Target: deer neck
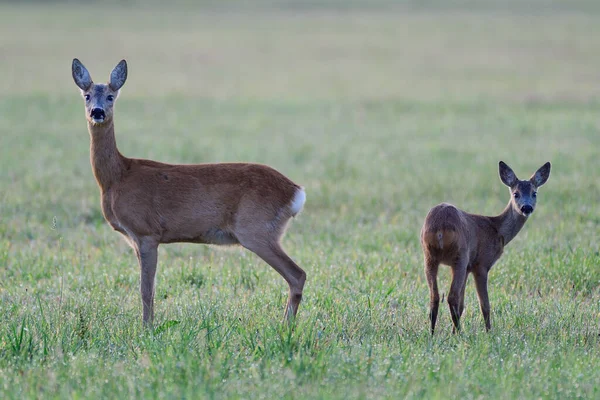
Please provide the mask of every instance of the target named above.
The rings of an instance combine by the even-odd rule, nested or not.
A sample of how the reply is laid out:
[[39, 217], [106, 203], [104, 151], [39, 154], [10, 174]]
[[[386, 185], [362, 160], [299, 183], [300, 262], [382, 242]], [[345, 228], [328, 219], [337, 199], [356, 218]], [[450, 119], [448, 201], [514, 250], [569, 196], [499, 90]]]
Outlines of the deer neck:
[[117, 147], [114, 132], [114, 122], [110, 121], [107, 125], [95, 125], [88, 122], [88, 129], [91, 137], [90, 156], [93, 173], [102, 192], [107, 191], [110, 187], [121, 179], [126, 168], [126, 159], [120, 153]]
[[500, 215], [491, 218], [499, 234], [503, 239], [504, 247], [517, 235], [524, 225], [527, 219], [526, 217], [516, 211], [509, 201], [509, 203]]

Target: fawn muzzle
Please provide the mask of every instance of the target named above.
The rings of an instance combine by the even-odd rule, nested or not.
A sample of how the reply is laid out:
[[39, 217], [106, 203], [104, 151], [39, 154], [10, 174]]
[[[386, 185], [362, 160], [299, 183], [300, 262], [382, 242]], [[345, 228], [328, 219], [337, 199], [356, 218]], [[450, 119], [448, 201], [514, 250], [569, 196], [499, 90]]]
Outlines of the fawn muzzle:
[[91, 119], [95, 122], [103, 122], [106, 116], [105, 112], [103, 109], [99, 108], [95, 108], [91, 110], [90, 115]]
[[528, 205], [524, 205], [521, 207], [521, 211], [525, 216], [529, 216], [532, 213], [534, 209], [532, 206], [527, 204]]

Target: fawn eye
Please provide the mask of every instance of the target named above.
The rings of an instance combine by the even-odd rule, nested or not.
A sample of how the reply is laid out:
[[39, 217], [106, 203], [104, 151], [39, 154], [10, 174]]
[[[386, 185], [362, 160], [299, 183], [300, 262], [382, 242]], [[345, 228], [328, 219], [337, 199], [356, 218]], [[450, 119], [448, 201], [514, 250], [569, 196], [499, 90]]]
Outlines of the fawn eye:
[[85, 94], [84, 97], [84, 98], [86, 102], [90, 100], [90, 96], [89, 94]]
[[537, 192], [533, 192], [532, 197], [535, 198], [537, 197]]
[[513, 196], [515, 199], [519, 199], [520, 198], [520, 194], [517, 192], [515, 192], [514, 191]]
[[112, 95], [108, 95], [107, 97], [107, 101], [111, 101], [110, 102], [114, 101], [114, 96]]

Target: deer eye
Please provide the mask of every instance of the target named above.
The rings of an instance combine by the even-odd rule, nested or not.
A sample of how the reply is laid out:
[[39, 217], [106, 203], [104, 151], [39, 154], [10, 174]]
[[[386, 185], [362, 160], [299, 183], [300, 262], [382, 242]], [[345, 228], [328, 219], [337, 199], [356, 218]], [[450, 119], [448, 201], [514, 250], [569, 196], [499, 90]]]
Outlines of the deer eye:
[[84, 98], [86, 102], [90, 100], [90, 96], [89, 94], [85, 94], [84, 97]]
[[114, 96], [112, 95], [108, 95], [107, 97], [107, 101], [111, 101], [110, 102], [114, 101]]
[[519, 199], [520, 198], [520, 194], [517, 192], [515, 192], [514, 191], [513, 196], [515, 199]]
[[533, 192], [532, 197], [535, 198], [537, 197], [537, 192]]

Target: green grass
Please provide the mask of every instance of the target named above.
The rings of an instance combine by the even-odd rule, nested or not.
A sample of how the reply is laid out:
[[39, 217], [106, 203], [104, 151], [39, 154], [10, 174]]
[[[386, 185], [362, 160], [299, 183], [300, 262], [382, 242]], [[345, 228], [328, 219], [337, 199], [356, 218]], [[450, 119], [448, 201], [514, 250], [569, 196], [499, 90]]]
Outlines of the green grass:
[[[0, 398], [488, 398], [598, 398], [600, 394], [600, 249], [599, 172], [600, 168], [600, 6], [588, 1], [477, 2], [391, 4], [329, 1], [324, 4], [264, 0], [257, 9], [243, 2], [205, 2], [200, 8], [182, 0], [180, 6], [141, 8], [138, 1], [109, 5], [0, 5]], [[129, 59], [129, 79], [117, 104], [116, 135], [123, 154], [175, 163], [242, 161], [268, 163], [307, 188], [306, 210], [292, 223], [283, 245], [309, 276], [294, 332], [279, 324], [287, 294], [285, 281], [253, 254], [239, 250], [179, 244], [160, 247], [155, 330], [142, 329], [137, 266], [131, 250], [104, 222], [89, 162], [89, 143], [81, 99], [70, 75], [71, 58], [79, 57], [99, 82], [121, 58]], [[447, 303], [443, 303], [435, 337], [428, 335], [428, 293], [417, 234], [428, 208], [445, 200], [471, 212], [498, 214], [509, 198], [498, 177], [497, 160], [505, 160], [522, 179], [548, 160], [554, 163], [550, 180], [540, 191], [537, 210], [490, 273], [493, 331], [485, 333], [472, 282], [468, 283], [462, 334], [453, 336]], [[449, 287], [449, 268], [440, 272], [442, 292]]]

